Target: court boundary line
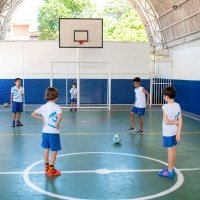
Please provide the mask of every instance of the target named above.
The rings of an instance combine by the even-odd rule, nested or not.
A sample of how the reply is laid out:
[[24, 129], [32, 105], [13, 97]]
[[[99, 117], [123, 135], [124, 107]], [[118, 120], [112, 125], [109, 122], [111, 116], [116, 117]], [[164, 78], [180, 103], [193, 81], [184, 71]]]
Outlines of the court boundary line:
[[[120, 132], [122, 133], [115, 132], [111, 133], [113, 132], [103, 133], [98, 132], [94, 133], [60, 133], [60, 136], [73, 136], [90, 135], [113, 135], [117, 134], [122, 135], [139, 136], [152, 135], [162, 135], [162, 133], [160, 132], [153, 132], [155, 133], [151, 132], [145, 132], [144, 135], [133, 133], [128, 133], [122, 132], [124, 133]], [[1, 134], [0, 132], [0, 136], [41, 136], [41, 133], [3, 133]], [[200, 131], [187, 131], [186, 132], [182, 132], [180, 133], [184, 135], [191, 134], [200, 134]]]
[[197, 121], [200, 121], [200, 119], [199, 119], [195, 117], [193, 117], [187, 114], [183, 113], [182, 114], [183, 116], [193, 119]]
[[[79, 170], [75, 171], [71, 170], [67, 171], [62, 171], [61, 169], [62, 174], [78, 174], [91, 173], [102, 174], [118, 173], [135, 173], [152, 172], [158, 172], [163, 169], [116, 169], [112, 170], [108, 169], [96, 169], [98, 170]], [[11, 171], [9, 172], [0, 172], [0, 175], [21, 175], [25, 172], [24, 171], [18, 172]], [[178, 170], [182, 172], [193, 171], [200, 171], [200, 168], [177, 168]], [[45, 172], [43, 171], [30, 171], [32, 172], [28, 172], [28, 174], [45, 174]], [[105, 172], [103, 171], [105, 170]], [[101, 172], [102, 170], [102, 173]]]

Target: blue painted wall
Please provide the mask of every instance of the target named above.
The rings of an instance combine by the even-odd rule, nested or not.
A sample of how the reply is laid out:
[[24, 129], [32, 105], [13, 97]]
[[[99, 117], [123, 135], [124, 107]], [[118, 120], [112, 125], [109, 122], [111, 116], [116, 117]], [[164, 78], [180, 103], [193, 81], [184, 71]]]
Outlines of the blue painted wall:
[[25, 79], [24, 82], [25, 100], [26, 99], [25, 103], [28, 104], [43, 104], [47, 101], [44, 98], [45, 91], [48, 86], [49, 88], [50, 82], [50, 80], [48, 79]]
[[175, 100], [179, 103], [180, 103], [182, 110], [186, 110], [185, 111], [200, 115], [200, 81], [179, 80], [178, 80], [173, 80], [173, 84], [176, 89], [176, 98]]
[[[107, 104], [107, 88], [108, 80], [104, 79], [80, 79], [80, 104]], [[113, 79], [111, 82], [111, 87], [112, 95], [111, 100], [112, 104], [132, 104], [134, 101], [134, 90], [132, 80], [126, 79]], [[50, 84], [50, 79], [25, 79], [24, 82], [25, 96], [25, 100], [26, 104], [42, 104], [46, 102], [44, 98], [44, 94], [46, 89]], [[67, 81], [64, 79], [53, 79], [53, 86], [59, 89], [60, 94], [58, 100], [58, 104], [66, 104], [66, 95], [67, 97], [67, 103], [70, 103], [70, 97], [69, 92], [73, 82], [77, 81], [74, 79], [68, 79]], [[0, 105], [6, 102], [10, 102], [10, 90], [14, 83], [13, 79], [0, 79]], [[149, 91], [149, 83], [150, 83], [149, 79], [144, 79], [146, 80], [142, 80], [141, 85], [145, 87]]]
[[57, 88], [59, 91], [59, 97], [57, 101], [58, 104], [66, 104], [66, 80], [64, 79], [54, 79], [53, 82], [53, 86]]
[[9, 103], [10, 103], [10, 95], [11, 87], [15, 86], [14, 85], [14, 80], [12, 79], [0, 79], [0, 104]]
[[[80, 82], [80, 103], [83, 104], [106, 104], [107, 100], [107, 80], [103, 79], [81, 79]], [[60, 104], [66, 104], [66, 96], [67, 98], [67, 103], [69, 104], [71, 101], [71, 97], [69, 92], [71, 88], [73, 83], [77, 83], [76, 79], [67, 79], [67, 81], [64, 79], [57, 79], [53, 80], [53, 86], [59, 89], [59, 97], [57, 102]]]
[[105, 79], [81, 79], [80, 82], [80, 103], [83, 104], [106, 104], [107, 102], [107, 80]]
[[[200, 81], [178, 80], [173, 80], [173, 84], [177, 91], [176, 101], [180, 103], [182, 110], [183, 110], [200, 115]], [[82, 104], [87, 103], [101, 104], [105, 104], [107, 100], [107, 93], [106, 89], [107, 85], [107, 80], [103, 79], [87, 79], [85, 80], [80, 80], [81, 86], [80, 90], [81, 102]], [[111, 89], [112, 93], [111, 100], [112, 104], [132, 104], [134, 101], [134, 89], [132, 84], [132, 80], [126, 79], [113, 79], [111, 83], [112, 85]], [[46, 102], [44, 98], [45, 89], [50, 85], [50, 79], [25, 79], [25, 88], [26, 104], [42, 104]], [[68, 94], [73, 82], [77, 80], [69, 79], [67, 80], [67, 84], [65, 79], [53, 79], [53, 85], [59, 89], [60, 95], [58, 101], [59, 104], [65, 104], [66, 102], [66, 94], [68, 98], [67, 103], [70, 103], [70, 95]], [[10, 102], [10, 90], [13, 85], [14, 87], [14, 79], [0, 79], [0, 105], [6, 102]], [[141, 85], [145, 87], [148, 91], [150, 80], [146, 79], [141, 81]]]
[[[113, 79], [111, 82], [112, 87], [111, 88], [111, 93], [112, 95], [111, 100], [112, 104], [133, 104], [135, 100], [135, 95], [134, 90], [133, 81], [129, 79]], [[148, 79], [144, 79], [142, 80], [141, 81], [141, 86], [143, 86], [148, 92], [149, 90], [150, 84], [150, 80]]]

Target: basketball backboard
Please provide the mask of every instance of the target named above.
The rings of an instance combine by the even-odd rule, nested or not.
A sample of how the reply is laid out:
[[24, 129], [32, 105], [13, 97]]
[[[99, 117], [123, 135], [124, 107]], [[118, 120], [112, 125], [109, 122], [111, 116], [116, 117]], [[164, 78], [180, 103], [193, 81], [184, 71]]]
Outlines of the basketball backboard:
[[59, 47], [62, 48], [103, 48], [103, 19], [97, 18], [60, 18], [59, 21]]

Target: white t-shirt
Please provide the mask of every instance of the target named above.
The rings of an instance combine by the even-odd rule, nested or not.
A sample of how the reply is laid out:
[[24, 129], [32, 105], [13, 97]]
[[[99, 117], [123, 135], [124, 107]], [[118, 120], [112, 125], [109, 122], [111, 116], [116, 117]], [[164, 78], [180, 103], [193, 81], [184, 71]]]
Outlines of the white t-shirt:
[[146, 106], [146, 98], [145, 94], [143, 90], [144, 88], [140, 86], [139, 88], [135, 88], [135, 102], [134, 106], [140, 108], [145, 108]]
[[72, 88], [70, 89], [71, 99], [76, 98], [77, 98], [77, 88]]
[[[168, 103], [163, 105], [162, 108], [166, 114], [169, 120], [174, 121], [178, 119], [178, 117], [181, 113], [181, 109], [179, 104], [175, 102], [173, 103]], [[163, 136], [172, 136], [176, 135], [177, 129], [177, 125], [166, 125], [164, 120], [164, 116], [163, 119], [162, 130]]]
[[56, 128], [56, 126], [58, 119], [58, 114], [62, 114], [62, 112], [61, 107], [53, 102], [50, 101], [43, 105], [39, 108], [34, 111], [35, 112], [40, 115], [44, 118], [44, 123], [42, 132], [45, 133], [59, 133], [59, 129]]
[[19, 89], [15, 86], [11, 88], [11, 92], [12, 96], [13, 96], [12, 101], [17, 102], [23, 102], [23, 97], [24, 91], [23, 87], [20, 87]]

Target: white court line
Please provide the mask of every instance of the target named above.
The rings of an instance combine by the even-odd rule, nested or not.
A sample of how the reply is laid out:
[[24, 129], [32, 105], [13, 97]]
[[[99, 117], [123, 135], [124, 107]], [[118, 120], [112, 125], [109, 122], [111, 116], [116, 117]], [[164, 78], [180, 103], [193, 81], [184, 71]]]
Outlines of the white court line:
[[195, 117], [193, 117], [189, 115], [182, 113], [183, 116], [190, 118], [195, 120], [200, 121], [200, 119], [199, 119]]
[[[128, 133], [124, 132], [122, 133], [112, 132], [114, 133], [108, 132], [110, 133], [60, 133], [61, 137], [62, 135], [65, 136], [69, 136], [86, 135], [113, 135], [117, 134], [122, 135], [139, 135], [141, 134], [132, 133]], [[0, 132], [0, 136], [41, 136], [41, 134], [35, 133], [24, 133], [20, 134], [16, 133], [3, 133], [1, 134]], [[151, 133], [145, 132], [144, 136], [147, 135], [162, 135], [162, 133], [160, 132], [149, 132]], [[195, 131], [191, 132], [187, 131], [189, 132], [181, 132], [181, 134], [200, 134], [200, 131]]]
[[200, 168], [186, 168], [184, 169], [178, 169], [181, 171], [200, 171]]
[[23, 174], [23, 172], [0, 172], [0, 175], [16, 175]]
[[[162, 169], [124, 169], [116, 170], [102, 169], [99, 169], [95, 170], [88, 170], [66, 171], [61, 171], [63, 175], [64, 174], [77, 174], [94, 173], [101, 174], [118, 173], [133, 173], [150, 172], [157, 172], [161, 170]], [[0, 175], [19, 175], [25, 173], [23, 172], [0, 172]], [[182, 168], [177, 170], [184, 171], [200, 171], [200, 168]], [[44, 172], [42, 171], [32, 171], [27, 174], [44, 174]]]
[[[42, 194], [57, 198], [68, 200], [85, 200], [87, 199], [75, 198], [66, 196], [53, 193], [45, 190], [39, 187], [30, 180], [29, 173], [33, 168], [39, 164], [43, 163], [43, 159], [32, 164], [25, 169], [23, 174], [23, 178], [25, 182], [29, 187], [38, 192]], [[177, 180], [175, 184], [171, 187], [168, 189], [155, 194], [145, 196], [136, 198], [129, 198], [129, 200], [146, 200], [155, 198], [166, 195], [180, 188], [184, 181], [184, 177], [182, 173], [176, 167], [175, 169], [177, 176]], [[80, 152], [76, 153], [64, 154], [57, 156], [60, 157], [70, 156], [81, 155], [92, 155], [96, 154], [98, 155], [102, 154], [115, 155], [120, 155], [133, 157], [137, 157], [142, 159], [146, 159], [148, 160], [157, 162], [167, 166], [167, 163], [160, 160], [159, 160], [149, 157], [137, 155], [125, 153], [107, 152]], [[104, 169], [100, 169], [99, 168], [98, 173], [104, 173], [105, 175], [106, 170]]]

